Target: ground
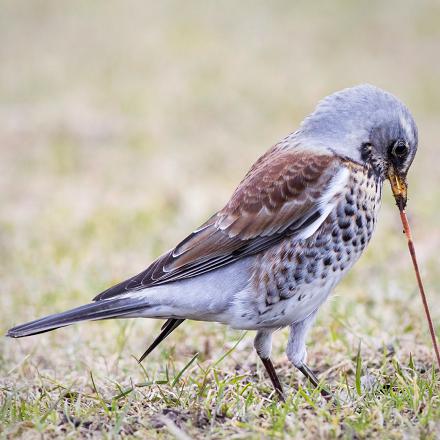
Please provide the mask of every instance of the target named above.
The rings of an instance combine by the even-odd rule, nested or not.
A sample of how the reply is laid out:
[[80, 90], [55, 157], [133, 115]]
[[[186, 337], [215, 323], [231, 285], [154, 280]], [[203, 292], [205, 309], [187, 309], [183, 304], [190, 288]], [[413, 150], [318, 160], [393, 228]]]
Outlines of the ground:
[[[440, 6], [435, 1], [309, 2], [304, 1], [144, 2], [74, 2], [2, 0], [0, 20], [0, 330], [3, 334], [13, 325], [87, 302], [103, 289], [139, 271], [219, 209], [254, 160], [278, 139], [293, 130], [321, 97], [341, 88], [367, 81], [392, 91], [408, 104], [418, 122], [421, 146], [409, 176], [409, 215], [437, 331], [440, 318], [439, 226], [440, 178], [438, 167], [440, 100], [439, 74]], [[399, 219], [387, 188], [376, 234], [368, 250], [321, 311], [309, 339], [309, 362], [336, 397], [330, 404], [322, 400], [288, 362], [285, 353], [287, 330], [276, 333], [273, 358], [288, 396], [286, 404], [277, 401], [262, 366], [252, 348], [253, 332], [232, 331], [218, 324], [187, 322], [140, 366], [136, 360], [158, 332], [161, 323], [150, 320], [113, 321], [84, 324], [21, 340], [0, 339], [0, 438], [229, 438], [435, 438], [440, 436], [440, 385], [426, 324]]]

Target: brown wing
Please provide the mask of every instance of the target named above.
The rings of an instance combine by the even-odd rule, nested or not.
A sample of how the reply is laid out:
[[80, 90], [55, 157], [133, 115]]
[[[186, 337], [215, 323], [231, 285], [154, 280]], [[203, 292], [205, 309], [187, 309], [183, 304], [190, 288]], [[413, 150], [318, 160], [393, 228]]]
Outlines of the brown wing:
[[322, 214], [321, 199], [340, 170], [341, 161], [334, 156], [302, 151], [283, 151], [275, 147], [258, 160], [239, 185], [226, 206], [174, 248], [154, 261], [145, 271], [101, 293], [94, 300], [104, 299], [127, 292], [195, 276], [218, 268], [244, 257], [258, 253], [278, 242], [288, 235], [294, 235], [316, 221]]

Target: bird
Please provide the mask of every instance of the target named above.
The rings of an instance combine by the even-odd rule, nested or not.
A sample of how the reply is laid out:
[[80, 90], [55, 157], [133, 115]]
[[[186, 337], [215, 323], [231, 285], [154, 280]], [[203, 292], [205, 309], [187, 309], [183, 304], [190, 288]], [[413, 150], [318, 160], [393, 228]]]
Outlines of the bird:
[[[225, 205], [173, 248], [159, 257], [140, 273], [100, 293], [90, 303], [11, 328], [6, 336], [17, 338], [38, 334], [83, 321], [117, 318], [152, 318], [166, 320], [160, 332], [138, 361], [143, 361], [158, 345], [186, 320], [218, 322], [236, 329], [256, 331], [254, 347], [268, 374], [276, 395], [283, 400], [285, 396], [283, 387], [271, 360], [272, 337], [275, 331], [288, 327], [290, 331], [286, 349], [287, 358], [316, 387], [321, 386], [317, 376], [307, 363], [306, 338], [319, 309], [339, 282], [359, 258], [369, 242], [376, 224], [381, 201], [383, 184], [389, 179], [397, 205], [405, 208], [407, 197], [407, 174], [417, 151], [418, 135], [416, 123], [408, 108], [396, 96], [373, 85], [361, 84], [332, 93], [319, 102], [313, 112], [302, 121], [299, 128], [274, 145], [254, 163]], [[328, 391], [321, 387], [322, 395], [329, 396]]]

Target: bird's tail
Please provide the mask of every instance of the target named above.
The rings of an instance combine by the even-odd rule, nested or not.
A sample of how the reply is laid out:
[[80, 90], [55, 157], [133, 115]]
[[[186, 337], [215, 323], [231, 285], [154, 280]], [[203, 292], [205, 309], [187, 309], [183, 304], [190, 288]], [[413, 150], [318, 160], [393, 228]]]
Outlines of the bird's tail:
[[150, 306], [145, 298], [135, 298], [124, 297], [122, 298], [114, 298], [95, 302], [88, 304], [60, 313], [47, 316], [12, 328], [8, 331], [7, 336], [14, 338], [18, 338], [42, 333], [83, 321], [96, 320], [111, 318], [123, 317], [149, 308]]

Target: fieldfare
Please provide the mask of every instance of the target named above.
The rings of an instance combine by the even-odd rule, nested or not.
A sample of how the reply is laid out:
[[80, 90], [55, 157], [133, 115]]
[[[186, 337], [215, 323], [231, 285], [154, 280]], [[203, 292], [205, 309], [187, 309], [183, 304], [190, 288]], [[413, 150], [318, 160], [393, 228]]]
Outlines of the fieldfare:
[[392, 183], [397, 203], [404, 208], [406, 201], [406, 176], [417, 149], [417, 128], [412, 116], [406, 106], [391, 94], [371, 85], [361, 85], [337, 92], [323, 99], [297, 130], [276, 144], [257, 160], [235, 191], [227, 204], [175, 247], [161, 256], [142, 272], [102, 292], [90, 303], [65, 312], [48, 316], [10, 329], [7, 336], [18, 338], [48, 331], [82, 321], [134, 317], [166, 319], [161, 332], [141, 358], [145, 357], [186, 319], [219, 322], [237, 329], [257, 330], [254, 346], [266, 369], [276, 391], [283, 398], [282, 387], [270, 359], [272, 334], [275, 330], [289, 326], [290, 334], [287, 346], [287, 357], [316, 387], [318, 380], [306, 363], [306, 335], [314, 320], [318, 310], [335, 286], [359, 258], [371, 238], [380, 206], [383, 181], [389, 179]]

